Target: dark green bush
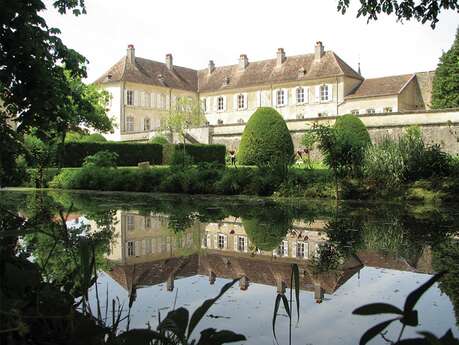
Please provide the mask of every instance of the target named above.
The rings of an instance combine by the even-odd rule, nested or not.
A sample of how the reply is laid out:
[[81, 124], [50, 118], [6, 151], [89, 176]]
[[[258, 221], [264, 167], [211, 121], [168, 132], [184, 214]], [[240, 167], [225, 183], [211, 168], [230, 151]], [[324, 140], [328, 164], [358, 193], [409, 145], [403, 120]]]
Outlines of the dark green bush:
[[268, 107], [261, 107], [251, 116], [244, 130], [238, 152], [238, 164], [247, 165], [267, 166], [274, 165], [285, 165], [290, 163], [293, 157], [293, 144], [291, 136], [284, 120], [280, 114], [275, 109]]
[[[197, 164], [202, 162], [215, 163], [223, 165], [225, 164], [226, 147], [223, 145], [190, 144], [189, 144], [185, 144], [185, 152], [187, 156], [189, 156], [194, 164]], [[167, 145], [162, 145], [163, 149], [163, 164], [167, 165], [176, 164], [180, 164], [183, 160], [183, 144], [165, 144]]]
[[161, 164], [162, 160], [162, 146], [157, 144], [124, 143], [112, 142], [93, 143], [89, 142], [70, 142], [64, 144], [64, 154], [61, 155], [62, 159], [62, 165], [65, 167], [81, 167], [85, 158], [100, 151], [109, 151], [118, 154], [117, 166], [136, 166], [139, 162], [148, 161], [152, 164]]

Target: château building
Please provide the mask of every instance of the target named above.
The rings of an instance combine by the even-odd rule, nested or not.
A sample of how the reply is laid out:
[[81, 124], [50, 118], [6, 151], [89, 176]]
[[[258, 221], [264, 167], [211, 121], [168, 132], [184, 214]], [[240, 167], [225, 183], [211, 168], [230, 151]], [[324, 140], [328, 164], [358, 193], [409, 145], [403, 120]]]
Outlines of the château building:
[[240, 55], [238, 64], [226, 66], [217, 66], [211, 59], [206, 69], [196, 70], [174, 65], [172, 54], [167, 54], [164, 63], [136, 57], [134, 45], [129, 45], [126, 54], [95, 82], [100, 85], [112, 95], [108, 114], [115, 119], [117, 127], [110, 140], [132, 140], [134, 134], [145, 133], [140, 137], [146, 140], [160, 127], [161, 119], [174, 106], [179, 98], [186, 97], [200, 101], [209, 125], [244, 124], [258, 107], [265, 106], [275, 107], [286, 120], [335, 116], [350, 113], [357, 115], [415, 111], [429, 109], [433, 72], [423, 72], [378, 78], [366, 79], [346, 63], [334, 51], [325, 51], [322, 42], [317, 42], [311, 54], [288, 56], [282, 47], [278, 49], [273, 59], [251, 62], [245, 53]]

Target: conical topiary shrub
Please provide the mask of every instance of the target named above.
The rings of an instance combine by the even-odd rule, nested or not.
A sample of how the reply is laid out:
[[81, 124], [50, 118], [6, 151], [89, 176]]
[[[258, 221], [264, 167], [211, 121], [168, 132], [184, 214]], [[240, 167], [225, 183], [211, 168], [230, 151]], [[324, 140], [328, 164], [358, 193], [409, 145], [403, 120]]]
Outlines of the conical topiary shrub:
[[283, 118], [275, 109], [268, 107], [259, 107], [249, 119], [242, 135], [238, 153], [238, 162], [243, 165], [251, 165], [264, 166], [276, 164], [287, 164], [292, 160], [293, 154], [293, 144], [292, 139], [286, 124]]

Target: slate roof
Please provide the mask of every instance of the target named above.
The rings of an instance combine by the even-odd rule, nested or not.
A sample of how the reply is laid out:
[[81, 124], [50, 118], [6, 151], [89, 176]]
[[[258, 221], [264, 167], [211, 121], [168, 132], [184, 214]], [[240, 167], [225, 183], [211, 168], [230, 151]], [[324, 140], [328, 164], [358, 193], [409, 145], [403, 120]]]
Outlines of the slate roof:
[[[356, 79], [363, 80], [362, 76], [355, 71], [333, 52], [327, 50], [319, 61], [314, 61], [314, 54], [310, 54], [287, 57], [282, 66], [277, 66], [275, 59], [250, 62], [245, 70], [240, 69], [238, 65], [216, 67], [212, 74], [205, 69], [199, 71], [174, 65], [172, 70], [168, 69], [165, 63], [136, 57], [135, 64], [129, 63], [126, 57], [122, 58], [98, 79], [94, 82], [99, 84], [123, 81], [175, 88], [191, 91], [208, 92], [227, 89], [240, 88], [273, 83], [289, 82], [299, 80], [307, 80], [346, 75]], [[304, 76], [299, 76], [299, 69], [304, 69]], [[229, 77], [229, 83], [223, 83]]]
[[413, 78], [415, 78], [415, 74], [406, 74], [404, 75], [400, 75], [377, 78], [366, 79], [352, 92], [345, 97], [347, 99], [378, 96], [395, 95], [399, 94], [403, 89], [406, 84]]

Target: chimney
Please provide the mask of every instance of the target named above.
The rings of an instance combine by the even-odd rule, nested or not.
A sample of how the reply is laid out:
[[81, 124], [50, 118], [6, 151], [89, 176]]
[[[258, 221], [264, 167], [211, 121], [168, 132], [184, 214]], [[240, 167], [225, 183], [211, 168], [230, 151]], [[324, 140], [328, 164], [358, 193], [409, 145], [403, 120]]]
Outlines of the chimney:
[[283, 48], [278, 48], [277, 53], [277, 66], [281, 66], [286, 59], [285, 52]]
[[324, 47], [321, 41], [317, 41], [315, 47], [315, 54], [314, 61], [320, 61], [321, 58], [324, 54]]
[[133, 44], [129, 44], [127, 50], [127, 58], [129, 63], [134, 64], [135, 62], [135, 49]]
[[215, 69], [215, 65], [213, 60], [209, 60], [208, 67], [208, 71], [210, 75]]
[[239, 60], [239, 68], [245, 70], [248, 65], [249, 64], [248, 59], [246, 54], [241, 54]]
[[173, 69], [173, 59], [172, 54], [168, 53], [170, 54], [166, 54], [166, 64], [168, 69], [171, 70]]

